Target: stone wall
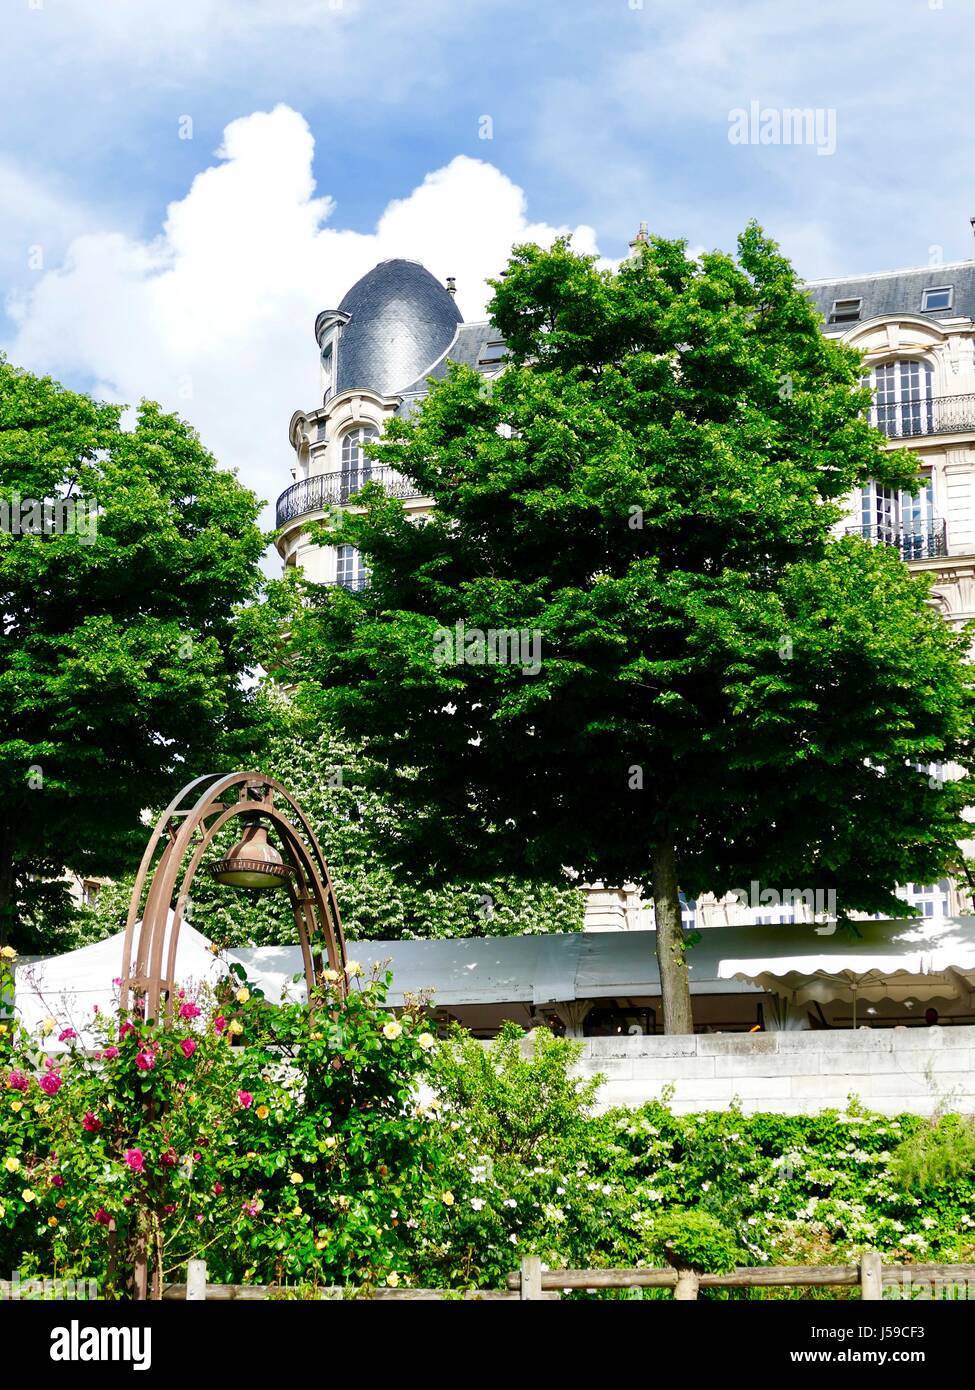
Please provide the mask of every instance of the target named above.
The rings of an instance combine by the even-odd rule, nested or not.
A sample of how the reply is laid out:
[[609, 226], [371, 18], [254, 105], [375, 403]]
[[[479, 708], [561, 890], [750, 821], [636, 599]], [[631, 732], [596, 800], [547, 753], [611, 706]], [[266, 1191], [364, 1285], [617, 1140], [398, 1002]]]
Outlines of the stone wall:
[[660, 1096], [664, 1087], [673, 1086], [671, 1106], [677, 1113], [726, 1108], [736, 1097], [746, 1112], [769, 1111], [792, 1114], [843, 1107], [852, 1092], [866, 1107], [889, 1114], [905, 1111], [928, 1115], [939, 1107], [975, 1114], [975, 1026], [746, 1034], [703, 1034], [683, 1037], [639, 1036], [585, 1039], [580, 1069], [588, 1075], [602, 1072], [607, 1080], [599, 1096], [600, 1106], [637, 1105]]

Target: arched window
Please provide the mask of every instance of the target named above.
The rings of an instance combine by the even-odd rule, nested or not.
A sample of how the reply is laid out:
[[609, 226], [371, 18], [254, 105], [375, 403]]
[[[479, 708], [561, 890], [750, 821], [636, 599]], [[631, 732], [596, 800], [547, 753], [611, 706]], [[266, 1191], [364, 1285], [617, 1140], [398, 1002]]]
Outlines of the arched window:
[[870, 412], [870, 421], [886, 435], [893, 438], [932, 433], [934, 429], [933, 370], [929, 363], [915, 360], [900, 360], [877, 366], [863, 382], [873, 390], [874, 402]]
[[347, 432], [342, 439], [341, 452], [341, 501], [346, 502], [372, 477], [372, 462], [365, 454], [363, 446], [369, 440], [378, 439], [379, 430], [371, 423], [355, 427]]

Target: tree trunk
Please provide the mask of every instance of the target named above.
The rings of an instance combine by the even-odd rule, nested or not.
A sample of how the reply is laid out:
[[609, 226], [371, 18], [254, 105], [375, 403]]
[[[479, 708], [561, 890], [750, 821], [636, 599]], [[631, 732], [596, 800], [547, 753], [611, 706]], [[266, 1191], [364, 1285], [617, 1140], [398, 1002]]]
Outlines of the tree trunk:
[[659, 843], [653, 847], [651, 855], [652, 883], [656, 930], [656, 949], [661, 985], [664, 1030], [665, 1034], [690, 1034], [694, 1032], [686, 957], [680, 911], [676, 857], [672, 843]]

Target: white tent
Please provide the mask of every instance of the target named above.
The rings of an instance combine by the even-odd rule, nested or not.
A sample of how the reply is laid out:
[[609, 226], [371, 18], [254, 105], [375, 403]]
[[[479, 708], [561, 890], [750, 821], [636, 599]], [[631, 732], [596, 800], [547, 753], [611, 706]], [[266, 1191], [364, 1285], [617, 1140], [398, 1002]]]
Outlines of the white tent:
[[832, 935], [814, 935], [809, 927], [779, 926], [739, 928], [727, 954], [717, 962], [718, 978], [748, 980], [799, 1004], [845, 1000], [895, 1001], [967, 998], [975, 993], [975, 916], [913, 919], [905, 922], [866, 921], [855, 924], [859, 935], [853, 939], [838, 930]]
[[[19, 1020], [32, 1031], [49, 1018], [53, 1018], [59, 1026], [45, 1041], [45, 1049], [52, 1053], [66, 1048], [68, 1043], [58, 1043], [58, 1033], [71, 1027], [84, 1045], [93, 1046], [95, 1041], [91, 1026], [96, 1009], [111, 1013], [116, 1003], [119, 989], [113, 982], [122, 976], [124, 931], [110, 938], [55, 957], [22, 959], [15, 966], [15, 1009]], [[181, 927], [177, 958], [177, 977], [181, 985], [213, 983], [226, 973], [226, 964], [213, 955], [208, 939], [185, 922]]]

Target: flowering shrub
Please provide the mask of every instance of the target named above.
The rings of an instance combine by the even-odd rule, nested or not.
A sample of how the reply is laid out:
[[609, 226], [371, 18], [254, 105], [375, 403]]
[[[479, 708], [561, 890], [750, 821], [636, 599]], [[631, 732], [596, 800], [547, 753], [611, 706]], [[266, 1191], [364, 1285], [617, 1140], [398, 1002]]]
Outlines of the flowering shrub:
[[93, 1056], [80, 1051], [75, 1033], [49, 1020], [69, 1049], [56, 1057], [45, 1054], [44, 1037], [29, 1037], [7, 1020], [0, 1035], [0, 1267], [97, 1279], [106, 1294], [130, 1293], [132, 1272], [145, 1265], [155, 1292], [193, 1257], [205, 1256], [213, 1280], [364, 1282], [393, 1279], [409, 1269], [413, 1231], [439, 1199], [434, 1123], [417, 1109], [414, 1096], [430, 1054], [421, 1018], [408, 1010], [395, 1020], [383, 1007], [385, 983], [357, 980], [343, 1000], [333, 971], [314, 1014], [296, 1003], [270, 1007], [240, 979], [228, 979], [213, 996], [181, 994], [172, 1027], [117, 1013], [95, 1021], [102, 1042]]
[[[180, 1278], [187, 1258], [203, 1255], [215, 1282], [499, 1287], [525, 1254], [537, 1254], [551, 1268], [663, 1264], [665, 1246], [713, 1267], [729, 1263], [852, 1263], [867, 1245], [900, 1262], [967, 1262], [975, 1255], [975, 1183], [968, 1122], [949, 1115], [934, 1125], [916, 1116], [882, 1117], [856, 1106], [806, 1117], [726, 1111], [676, 1117], [663, 1102], [593, 1114], [594, 1084], [572, 1076], [579, 1045], [539, 1030], [530, 1042], [510, 1028], [488, 1049], [462, 1033], [437, 1044], [419, 1009], [391, 1015], [382, 982], [362, 982], [350, 965], [353, 987], [343, 1001], [333, 975], [315, 1015], [298, 1005], [269, 1006], [242, 978], [227, 979], [212, 996], [186, 993], [168, 1030], [129, 1016], [103, 1017], [97, 1057], [83, 1055], [69, 1025], [48, 1022], [68, 1050], [55, 1055], [7, 1021], [0, 1021], [0, 1270], [97, 1279], [104, 1292], [125, 1297], [142, 1258], [153, 1282]], [[766, 1289], [751, 1297], [790, 1296]]]

